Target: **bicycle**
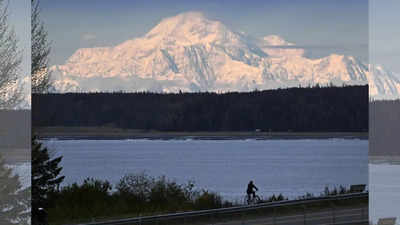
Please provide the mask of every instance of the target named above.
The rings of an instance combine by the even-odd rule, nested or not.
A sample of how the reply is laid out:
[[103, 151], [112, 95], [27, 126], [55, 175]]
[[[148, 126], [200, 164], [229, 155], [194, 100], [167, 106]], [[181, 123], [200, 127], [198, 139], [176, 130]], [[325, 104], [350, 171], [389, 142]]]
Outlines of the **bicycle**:
[[244, 203], [248, 205], [252, 205], [261, 203], [262, 201], [260, 196], [256, 195], [255, 194], [254, 198], [252, 194], [250, 195], [245, 194], [247, 195], [244, 198]]

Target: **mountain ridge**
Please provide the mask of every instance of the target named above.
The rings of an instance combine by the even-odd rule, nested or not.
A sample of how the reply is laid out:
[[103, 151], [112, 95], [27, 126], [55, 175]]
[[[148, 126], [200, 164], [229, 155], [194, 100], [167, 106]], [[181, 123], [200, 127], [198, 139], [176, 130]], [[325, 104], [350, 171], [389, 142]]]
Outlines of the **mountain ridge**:
[[56, 65], [50, 68], [53, 72], [55, 88], [57, 92], [90, 91], [153, 91], [157, 92], [202, 91], [250, 91], [256, 89], [273, 89], [287, 87], [318, 85], [354, 85], [365, 84], [369, 81], [375, 82], [376, 92], [371, 92], [373, 96], [384, 97], [388, 94], [395, 96], [400, 93], [400, 81], [386, 74], [379, 75], [386, 78], [370, 78], [368, 65], [351, 56], [332, 54], [323, 58], [311, 59], [304, 56], [306, 50], [276, 35], [271, 35], [260, 38], [251, 37], [247, 34], [232, 31], [221, 22], [207, 19], [201, 12], [188, 12], [164, 19], [146, 34], [142, 37], [126, 41], [113, 47], [85, 48], [78, 49], [67, 61], [64, 65]]

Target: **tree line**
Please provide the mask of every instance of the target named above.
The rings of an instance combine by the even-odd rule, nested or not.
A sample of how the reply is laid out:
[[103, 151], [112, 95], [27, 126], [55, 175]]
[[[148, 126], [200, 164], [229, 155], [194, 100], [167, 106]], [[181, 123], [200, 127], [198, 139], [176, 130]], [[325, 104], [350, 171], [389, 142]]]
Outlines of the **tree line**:
[[399, 138], [400, 128], [400, 100], [382, 100], [378, 101], [374, 101], [370, 102], [370, 118], [369, 122], [370, 128], [370, 134], [369, 143], [370, 149], [369, 151], [370, 155], [381, 155], [383, 156], [400, 155], [400, 148], [399, 150], [400, 142]]
[[0, 147], [2, 150], [13, 149], [30, 149], [31, 122], [31, 110], [0, 110]]
[[142, 130], [179, 131], [253, 131], [258, 129], [262, 131], [299, 132], [363, 132], [368, 130], [368, 85], [363, 86], [325, 87], [293, 88], [247, 92], [214, 93], [210, 92], [190, 93], [151, 93], [147, 92], [129, 93], [116, 92], [112, 93], [96, 93], [32, 94], [32, 123], [34, 127], [66, 126], [71, 127], [95, 127], [100, 126]]

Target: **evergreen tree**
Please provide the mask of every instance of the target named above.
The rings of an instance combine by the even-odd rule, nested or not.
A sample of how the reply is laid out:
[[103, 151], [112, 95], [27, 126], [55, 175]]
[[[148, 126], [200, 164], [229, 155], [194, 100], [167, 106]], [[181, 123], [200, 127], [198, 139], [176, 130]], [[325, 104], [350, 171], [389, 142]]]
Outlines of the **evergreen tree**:
[[30, 195], [29, 188], [22, 190], [18, 175], [12, 175], [12, 169], [6, 167], [5, 162], [0, 154], [0, 224], [29, 224], [30, 215], [29, 208], [29, 199]]
[[50, 204], [49, 199], [49, 195], [57, 190], [59, 185], [64, 179], [65, 177], [59, 175], [62, 169], [59, 165], [63, 157], [59, 157], [52, 159], [50, 157], [47, 148], [42, 146], [42, 144], [34, 136], [32, 139], [32, 225], [39, 224], [38, 220], [42, 222], [43, 218], [38, 218], [41, 213], [37, 210], [40, 208], [47, 210]]

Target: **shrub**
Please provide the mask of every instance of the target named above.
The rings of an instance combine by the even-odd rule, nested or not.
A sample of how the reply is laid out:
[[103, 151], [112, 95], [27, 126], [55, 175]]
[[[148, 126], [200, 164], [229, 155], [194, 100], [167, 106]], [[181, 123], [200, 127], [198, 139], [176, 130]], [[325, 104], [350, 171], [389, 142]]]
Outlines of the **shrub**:
[[331, 189], [330, 191], [329, 187], [326, 186], [323, 193], [321, 194], [322, 198], [324, 196], [331, 196], [341, 194], [345, 194], [350, 193], [350, 190], [348, 189], [344, 186], [340, 185], [338, 190], [337, 186], [336, 188], [335, 186], [332, 191]]
[[207, 209], [214, 208], [221, 208], [223, 205], [222, 201], [222, 197], [216, 193], [207, 191], [208, 190], [203, 190], [201, 194], [194, 200], [194, 208], [197, 210]]
[[142, 173], [136, 174], [128, 174], [123, 176], [120, 180], [116, 187], [117, 190], [120, 195], [142, 202], [145, 202], [148, 198], [150, 194], [151, 190], [151, 187], [155, 182], [154, 178], [151, 177], [143, 172]]

